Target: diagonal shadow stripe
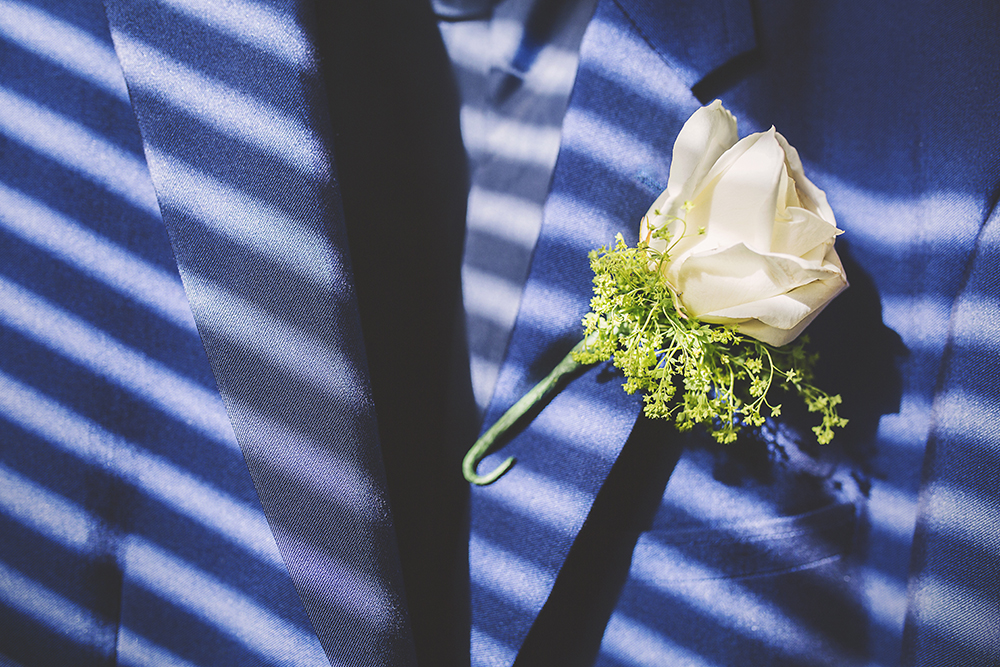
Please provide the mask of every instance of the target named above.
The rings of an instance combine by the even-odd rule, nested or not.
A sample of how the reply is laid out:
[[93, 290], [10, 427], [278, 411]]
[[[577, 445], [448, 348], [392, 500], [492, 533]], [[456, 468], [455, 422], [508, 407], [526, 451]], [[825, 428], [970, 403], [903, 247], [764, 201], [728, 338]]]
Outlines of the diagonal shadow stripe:
[[[107, 132], [109, 126], [120, 126], [129, 122], [133, 118], [121, 76], [116, 80], [119, 90], [97, 91], [90, 72], [82, 71], [63, 59], [55, 63], [31, 50], [9, 42], [10, 35], [4, 32], [2, 6], [0, 6], [0, 54], [6, 62], [17, 62], [25, 64], [25, 68], [38, 72], [36, 76], [6, 75], [3, 79], [4, 87], [25, 99], [30, 100], [61, 116], [72, 118], [89, 131], [103, 138], [116, 147], [141, 159], [143, 149], [134, 136], [116, 134]], [[76, 102], [84, 97], [93, 98], [95, 105], [82, 110]], [[43, 77], [49, 86], [39, 87], [36, 77]], [[77, 62], [86, 62], [89, 54], [83, 53]], [[111, 82], [101, 82], [107, 88]]]

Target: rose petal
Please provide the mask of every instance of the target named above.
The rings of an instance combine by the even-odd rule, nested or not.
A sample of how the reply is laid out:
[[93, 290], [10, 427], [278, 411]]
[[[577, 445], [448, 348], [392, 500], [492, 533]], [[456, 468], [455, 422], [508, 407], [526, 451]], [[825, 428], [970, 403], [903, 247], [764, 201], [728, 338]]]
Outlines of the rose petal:
[[739, 323], [740, 331], [748, 336], [777, 347], [787, 344], [795, 340], [810, 323], [817, 317], [833, 298], [849, 285], [843, 276], [836, 276], [826, 281], [820, 281], [797, 289], [785, 296], [805, 299], [806, 295], [799, 293], [814, 290], [816, 294], [820, 294], [817, 305], [795, 324], [788, 328], [783, 328], [769, 324], [760, 320], [750, 320]]
[[691, 212], [691, 221], [706, 228], [708, 236], [720, 247], [744, 242], [762, 252], [769, 252], [780, 180], [784, 176], [785, 154], [778, 142], [773, 129], [767, 132], [751, 135], [740, 141], [722, 157], [710, 173], [703, 190], [694, 201], [695, 208]]
[[842, 232], [833, 225], [815, 214], [805, 209], [796, 207], [791, 207], [785, 210], [791, 218], [784, 220], [776, 220], [772, 231], [771, 252], [783, 253], [802, 256], [811, 250], [821, 245]]
[[712, 314], [713, 320], [707, 316], [702, 319], [719, 323], [738, 322], [742, 333], [761, 341], [776, 346], [781, 346], [792, 342], [838, 294], [849, 286], [842, 264], [835, 250], [830, 246], [824, 265], [836, 270], [829, 278], [813, 282], [790, 291], [786, 294], [752, 304], [745, 304], [751, 319], [742, 320], [738, 317], [722, 318], [722, 312], [731, 315], [739, 315], [736, 309]]
[[816, 186], [805, 175], [800, 157], [797, 151], [781, 134], [776, 132], [776, 138], [786, 155], [786, 160], [792, 177], [796, 184], [802, 207], [812, 211], [831, 224], [836, 225], [836, 221], [832, 209], [829, 205], [825, 192]]
[[793, 328], [804, 318], [841, 292], [846, 286], [846, 281], [837, 273], [827, 279], [814, 281], [779, 295], [702, 315], [702, 319], [708, 321], [723, 319], [730, 321], [740, 321], [755, 319], [771, 327], [786, 330]]
[[779, 192], [778, 201], [779, 205], [777, 215], [778, 218], [788, 215], [787, 209], [793, 207], [800, 207], [800, 202], [798, 192], [795, 182], [791, 176], [787, 162], [786, 163], [783, 177], [781, 180], [781, 188]]
[[[654, 239], [649, 242], [656, 249], [670, 254], [662, 268], [664, 279], [676, 289], [688, 313], [709, 322], [739, 323], [744, 333], [776, 346], [792, 341], [828, 302], [848, 285], [841, 263], [832, 245], [840, 232], [824, 193], [805, 177], [798, 152], [774, 129], [737, 140], [735, 118], [716, 101], [695, 113], [684, 126], [675, 145], [668, 184], [640, 223], [640, 236], [645, 240], [651, 229], [667, 227], [671, 234], [670, 240]], [[683, 206], [688, 200], [694, 205], [690, 212]]]
[[[646, 239], [650, 228], [659, 228], [666, 225], [675, 239], [684, 233], [683, 225], [676, 219], [682, 215], [681, 209], [684, 203], [692, 198], [706, 175], [723, 153], [738, 141], [736, 118], [717, 100], [697, 110], [684, 124], [674, 144], [667, 187], [652, 204], [640, 224], [640, 239]], [[652, 239], [651, 246], [662, 253], [668, 247], [665, 241]]]
[[775, 347], [780, 347], [794, 341], [822, 310], [821, 308], [804, 318], [795, 328], [787, 330], [775, 328], [755, 320], [749, 320], [739, 323], [740, 333]]
[[840, 272], [839, 268], [832, 264], [827, 265], [788, 255], [762, 254], [741, 243], [721, 250], [695, 253], [668, 268], [667, 278], [680, 292], [680, 297], [689, 314], [698, 317], [770, 298], [814, 281], [826, 279]]
[[718, 99], [696, 111], [683, 126], [674, 144], [666, 194], [680, 205], [692, 197], [705, 177], [720, 157], [738, 141], [737, 124], [735, 117], [723, 107]]
[[834, 241], [835, 240], [831, 239], [802, 254], [801, 257], [804, 261], [820, 264], [820, 265], [824, 263], [824, 259], [829, 250], [833, 247]]

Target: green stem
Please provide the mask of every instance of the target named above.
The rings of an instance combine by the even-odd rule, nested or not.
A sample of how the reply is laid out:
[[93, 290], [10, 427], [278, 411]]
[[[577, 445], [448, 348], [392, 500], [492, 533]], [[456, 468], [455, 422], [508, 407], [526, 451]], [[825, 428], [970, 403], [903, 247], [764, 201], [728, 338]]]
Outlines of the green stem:
[[555, 394], [561, 380], [584, 365], [573, 358], [574, 353], [583, 350], [590, 341], [586, 339], [576, 345], [551, 372], [520, 399], [495, 423], [478, 439], [465, 456], [463, 463], [463, 473], [466, 480], [477, 485], [488, 485], [495, 481], [507, 471], [515, 462], [514, 457], [509, 457], [494, 470], [486, 475], [477, 474], [476, 469], [481, 460], [489, 453], [495, 442], [520, 420], [528, 412], [537, 404], [548, 399]]

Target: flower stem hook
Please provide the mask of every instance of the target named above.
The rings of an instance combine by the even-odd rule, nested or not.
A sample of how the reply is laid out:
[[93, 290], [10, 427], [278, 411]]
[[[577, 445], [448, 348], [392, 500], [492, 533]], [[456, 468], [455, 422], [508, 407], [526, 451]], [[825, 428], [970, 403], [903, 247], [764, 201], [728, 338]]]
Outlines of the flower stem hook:
[[517, 460], [513, 457], [509, 457], [491, 472], [485, 475], [479, 475], [476, 471], [478, 464], [487, 454], [492, 443], [484, 437], [479, 439], [467, 453], [463, 461], [463, 473], [467, 481], [481, 486], [491, 484], [504, 474]]
[[485, 475], [480, 475], [475, 471], [479, 463], [490, 451], [498, 439], [504, 435], [527, 413], [536, 405], [550, 398], [555, 394], [562, 379], [584, 365], [573, 358], [574, 353], [584, 350], [589, 340], [585, 339], [573, 348], [548, 375], [520, 399], [495, 423], [480, 437], [470, 449], [463, 460], [463, 473], [466, 480], [473, 484], [482, 485], [491, 484], [508, 471], [515, 461], [514, 457], [509, 457], [491, 472]]

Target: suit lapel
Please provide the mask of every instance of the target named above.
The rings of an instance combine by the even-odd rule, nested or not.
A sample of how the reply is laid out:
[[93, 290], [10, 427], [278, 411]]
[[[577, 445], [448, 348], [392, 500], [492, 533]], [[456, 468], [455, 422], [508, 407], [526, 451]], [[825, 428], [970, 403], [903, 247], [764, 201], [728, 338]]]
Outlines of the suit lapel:
[[[627, 3], [600, 2], [582, 43], [579, 72], [564, 123], [561, 149], [519, 315], [486, 421], [490, 423], [549, 370], [581, 337], [580, 319], [589, 307], [592, 275], [586, 258], [588, 251], [611, 242], [620, 231], [631, 244], [636, 241], [639, 218], [666, 183], [673, 140], [685, 120], [700, 104], [689, 88], [713, 68], [752, 46], [748, 23], [730, 37], [741, 16], [738, 1], [705, 9], [704, 3], [681, 3], [675, 14], [663, 14], [654, 3]], [[473, 665], [507, 665], [512, 663], [547, 598], [573, 544], [641, 409], [640, 397], [623, 394], [620, 378], [602, 366], [571, 382], [505, 449], [485, 459], [479, 470], [487, 471], [511, 454], [519, 463], [494, 485], [472, 490], [470, 543]], [[684, 37], [674, 43], [659, 36], [679, 34]]]
[[996, 323], [996, 299], [1000, 290], [995, 261], [1000, 244], [1000, 211], [994, 198], [988, 218], [981, 231], [969, 265], [968, 277], [953, 307], [948, 345], [943, 356], [941, 388], [934, 400], [934, 424], [926, 454], [913, 551], [902, 664], [908, 667], [947, 664], [994, 666], [1000, 650], [1000, 610], [995, 602], [1000, 594], [997, 559], [1000, 548], [1000, 522], [997, 517], [996, 475], [1000, 474], [1000, 449], [997, 445], [996, 398], [1000, 393], [1000, 365], [996, 354], [983, 351], [997, 349], [1000, 339]]
[[714, 0], [700, 3], [692, 2], [671, 3], [654, 0], [618, 0], [617, 5], [633, 24], [637, 32], [688, 87], [694, 87], [708, 75], [737, 56], [755, 50], [754, 22], [750, 4], [747, 0]]
[[[352, 278], [348, 265], [343, 215], [322, 127], [326, 117], [312, 47], [298, 21], [303, 9], [295, 3], [217, 7], [185, 2], [111, 2], [106, 3], [112, 32], [142, 134], [146, 156], [187, 295], [221, 393], [279, 550], [329, 660], [335, 664], [406, 665], [414, 662], [394, 534], [392, 530]], [[283, 655], [286, 664], [303, 664], [304, 655]]]

